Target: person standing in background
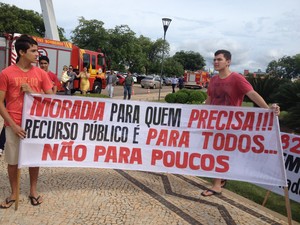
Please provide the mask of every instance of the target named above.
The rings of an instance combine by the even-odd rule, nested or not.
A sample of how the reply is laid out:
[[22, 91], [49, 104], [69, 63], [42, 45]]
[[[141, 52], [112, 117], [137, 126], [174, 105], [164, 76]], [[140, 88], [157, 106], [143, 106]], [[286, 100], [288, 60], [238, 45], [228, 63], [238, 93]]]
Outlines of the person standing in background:
[[123, 97], [124, 101], [127, 97], [128, 95], [128, 100], [130, 100], [131, 99], [132, 89], [134, 82], [133, 78], [130, 72], [128, 72], [123, 84], [124, 86], [124, 99]]
[[178, 85], [180, 90], [184, 88], [184, 78], [182, 75], [178, 80]]
[[87, 92], [90, 88], [90, 83], [89, 79], [90, 77], [90, 73], [88, 73], [87, 68], [88, 67], [84, 67], [82, 72], [80, 72], [78, 76], [75, 77], [80, 78], [80, 89], [82, 93], [82, 95], [86, 95]]
[[177, 77], [175, 75], [171, 78], [172, 92], [173, 93], [175, 93], [175, 89], [177, 85], [178, 81]]
[[115, 75], [113, 70], [112, 69], [109, 73], [108, 71], [108, 75], [106, 80], [108, 93], [109, 97], [111, 98], [113, 97], [114, 87], [116, 84], [117, 80], [117, 76]]
[[40, 68], [44, 70], [44, 71], [48, 73], [50, 79], [53, 83], [53, 93], [56, 94], [57, 92], [57, 88], [59, 81], [56, 74], [55, 74], [49, 70], [49, 59], [48, 57], [43, 55], [39, 57], [39, 64]]
[[69, 77], [69, 81], [68, 79], [69, 83], [68, 88], [65, 87], [65, 95], [70, 95], [72, 94], [72, 90], [74, 86], [74, 79], [75, 79], [77, 75], [73, 70], [73, 66], [71, 65], [69, 65], [69, 70], [68, 68], [67, 74]]

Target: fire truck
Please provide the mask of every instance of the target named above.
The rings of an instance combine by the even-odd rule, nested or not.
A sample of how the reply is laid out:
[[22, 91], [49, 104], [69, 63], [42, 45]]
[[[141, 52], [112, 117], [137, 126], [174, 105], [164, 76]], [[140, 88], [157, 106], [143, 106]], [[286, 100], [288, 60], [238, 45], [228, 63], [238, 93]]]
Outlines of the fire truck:
[[[61, 77], [62, 71], [64, 65], [73, 65], [74, 70], [77, 74], [84, 69], [82, 67], [87, 67], [91, 76], [89, 77], [90, 83], [90, 91], [93, 92], [101, 93], [101, 89], [105, 88], [106, 84], [106, 77], [105, 73], [106, 69], [106, 64], [105, 55], [101, 52], [97, 52], [79, 48], [79, 47], [69, 42], [53, 40], [45, 38], [33, 37], [38, 43], [39, 54], [48, 56], [50, 60], [49, 70], [58, 75], [59, 81]], [[20, 34], [7, 34], [0, 38], [0, 70], [8, 66], [16, 63], [17, 54], [15, 50], [14, 45], [16, 38], [20, 36]], [[80, 86], [80, 79], [76, 78], [74, 81], [74, 88], [72, 92], [78, 91]], [[62, 90], [62, 88], [59, 84], [58, 90]], [[35, 65], [38, 66], [38, 61]]]
[[210, 79], [210, 75], [209, 72], [201, 70], [196, 70], [198, 71], [185, 71], [184, 76], [185, 84], [185, 88], [199, 89], [203, 88], [207, 88], [209, 84]]

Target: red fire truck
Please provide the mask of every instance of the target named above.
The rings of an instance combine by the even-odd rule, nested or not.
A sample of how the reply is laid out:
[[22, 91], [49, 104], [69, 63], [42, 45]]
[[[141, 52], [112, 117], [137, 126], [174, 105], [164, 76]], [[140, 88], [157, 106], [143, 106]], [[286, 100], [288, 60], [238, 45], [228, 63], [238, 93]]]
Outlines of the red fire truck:
[[[39, 54], [48, 56], [50, 60], [49, 68], [53, 73], [57, 74], [59, 80], [60, 80], [62, 71], [64, 65], [72, 65], [76, 73], [82, 72], [83, 67], [87, 67], [91, 75], [89, 81], [90, 79], [90, 91], [100, 93], [101, 89], [105, 88], [106, 84], [106, 77], [105, 73], [106, 69], [106, 63], [105, 56], [102, 52], [98, 52], [82, 49], [75, 45], [69, 42], [65, 42], [59, 41], [43, 38], [37, 37], [32, 37], [38, 42]], [[12, 64], [15, 64], [17, 56], [14, 46], [15, 39], [21, 35], [19, 34], [7, 34], [0, 38], [0, 70]], [[73, 92], [79, 90], [79, 85], [80, 80], [76, 79], [74, 82], [74, 87]], [[59, 91], [63, 88], [59, 87]], [[38, 66], [38, 61], [36, 65]]]
[[200, 88], [207, 88], [209, 84], [210, 79], [210, 75], [209, 72], [201, 70], [197, 70], [199, 71], [185, 71], [184, 75], [185, 83], [185, 88], [195, 88], [193, 89]]

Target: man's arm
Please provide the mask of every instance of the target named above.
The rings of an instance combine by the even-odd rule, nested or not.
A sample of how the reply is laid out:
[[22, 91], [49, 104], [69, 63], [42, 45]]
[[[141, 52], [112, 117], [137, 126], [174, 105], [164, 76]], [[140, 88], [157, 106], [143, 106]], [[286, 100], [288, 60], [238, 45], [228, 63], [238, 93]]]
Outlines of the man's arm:
[[56, 94], [57, 92], [57, 86], [58, 85], [54, 84], [53, 89], [53, 94]]
[[[54, 94], [54, 91], [51, 89], [44, 91], [46, 95], [47, 94]], [[57, 88], [57, 87], [56, 86], [56, 88]]]
[[[270, 108], [263, 98], [255, 91], [253, 90], [246, 93], [247, 96], [260, 107], [263, 108], [268, 108], [266, 109]], [[280, 113], [280, 107], [276, 104], [272, 104], [271, 108], [272, 108], [275, 113], [275, 114], [277, 117]]]
[[246, 93], [246, 95], [255, 103], [260, 107], [263, 108], [269, 108], [268, 104], [265, 101], [256, 91], [252, 90]]

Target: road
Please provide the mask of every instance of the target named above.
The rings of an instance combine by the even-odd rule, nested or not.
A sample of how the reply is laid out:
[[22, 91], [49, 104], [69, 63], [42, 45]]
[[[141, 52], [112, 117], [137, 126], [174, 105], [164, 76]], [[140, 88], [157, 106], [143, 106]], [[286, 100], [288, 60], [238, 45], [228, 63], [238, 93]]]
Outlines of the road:
[[[149, 94], [149, 91], [152, 94], [157, 93], [157, 98], [159, 94], [159, 89], [150, 89], [142, 88], [140, 84], [134, 84], [133, 91], [134, 89], [134, 94], [136, 95]], [[114, 92], [114, 96], [123, 96], [123, 86], [119, 85], [117, 86], [115, 86]], [[172, 87], [170, 86], [163, 86], [161, 90], [161, 93], [171, 93], [172, 91]], [[105, 90], [102, 90], [102, 94], [107, 94], [107, 90], [103, 89]], [[178, 87], [177, 90], [179, 90]]]

